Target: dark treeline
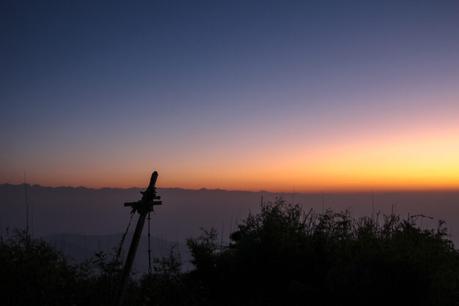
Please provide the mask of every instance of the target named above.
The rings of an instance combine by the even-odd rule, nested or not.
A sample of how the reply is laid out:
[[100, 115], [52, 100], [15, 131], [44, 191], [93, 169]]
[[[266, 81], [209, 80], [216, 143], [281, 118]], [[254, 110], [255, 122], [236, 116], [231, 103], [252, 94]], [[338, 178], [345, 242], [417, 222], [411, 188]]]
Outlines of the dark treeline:
[[[203, 230], [202, 236], [186, 241], [192, 255], [193, 271], [182, 272], [179, 254], [172, 249], [169, 256], [155, 260], [153, 273], [131, 280], [125, 305], [459, 305], [459, 253], [448, 238], [445, 226], [440, 222], [437, 229], [422, 228], [419, 217], [401, 218], [395, 215], [354, 218], [346, 212], [340, 213], [329, 211], [318, 214], [278, 200], [262, 207], [260, 213], [248, 216], [231, 235], [229, 245], [223, 245], [215, 230]], [[0, 297], [2, 305], [113, 305], [120, 266], [111, 256], [101, 253], [81, 264], [74, 264], [43, 241], [30, 239], [27, 235], [18, 232], [4, 235], [0, 242]]]

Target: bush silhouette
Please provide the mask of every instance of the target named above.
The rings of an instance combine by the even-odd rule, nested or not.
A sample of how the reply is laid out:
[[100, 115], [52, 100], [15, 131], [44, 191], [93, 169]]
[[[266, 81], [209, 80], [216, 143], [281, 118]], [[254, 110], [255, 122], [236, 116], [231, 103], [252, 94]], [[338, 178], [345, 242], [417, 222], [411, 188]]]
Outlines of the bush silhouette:
[[78, 279], [78, 273], [75, 268], [68, 264], [67, 260], [58, 252], [42, 241], [30, 239], [24, 232], [17, 232], [12, 235], [8, 235], [0, 239], [0, 285], [1, 283], [0, 299], [3, 305], [62, 305], [70, 301], [78, 300]]
[[[204, 230], [201, 236], [187, 240], [195, 269], [187, 272], [182, 272], [179, 254], [173, 250], [164, 258], [155, 260], [153, 273], [131, 281], [125, 305], [344, 305], [459, 305], [459, 253], [448, 238], [445, 226], [441, 221], [436, 229], [424, 229], [417, 225], [419, 216], [403, 219], [395, 215], [353, 219], [348, 212], [337, 213], [332, 211], [317, 214], [312, 211], [304, 211], [300, 206], [287, 204], [279, 198], [277, 201], [263, 206], [258, 214], [248, 216], [231, 235], [227, 247], [220, 244], [215, 230]], [[120, 263], [100, 252], [84, 264], [74, 264], [43, 241], [31, 239], [21, 231], [11, 235], [2, 236], [0, 240], [0, 305], [112, 305], [120, 270]]]
[[[105, 253], [97, 253], [85, 263], [77, 264], [65, 257], [46, 242], [38, 239], [32, 239], [23, 231], [15, 231], [11, 233], [7, 232], [0, 237], [0, 305], [8, 306], [31, 305], [44, 305], [48, 306], [57, 305], [83, 305], [87, 306], [96, 305], [113, 305], [113, 294], [116, 289], [117, 280], [120, 264], [112, 261]], [[128, 297], [128, 301], [135, 301], [136, 286], [132, 285]]]
[[305, 212], [299, 206], [287, 204], [279, 198], [274, 204], [263, 205], [259, 214], [248, 216], [231, 236], [231, 244], [225, 249], [217, 249], [215, 233], [209, 231], [205, 236], [188, 241], [197, 269], [191, 273], [194, 279], [208, 289], [208, 305], [459, 305], [459, 254], [447, 238], [445, 226], [440, 222], [437, 229], [422, 229], [416, 225], [416, 218], [402, 219], [394, 215], [382, 217], [353, 219], [348, 212], [336, 213], [329, 211], [322, 214], [315, 214], [311, 211]]

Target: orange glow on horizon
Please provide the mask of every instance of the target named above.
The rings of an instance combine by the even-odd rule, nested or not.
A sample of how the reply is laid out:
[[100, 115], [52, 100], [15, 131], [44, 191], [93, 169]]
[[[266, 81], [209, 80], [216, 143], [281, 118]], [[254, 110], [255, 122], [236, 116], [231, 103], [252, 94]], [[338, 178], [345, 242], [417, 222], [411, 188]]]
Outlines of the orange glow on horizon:
[[[158, 183], [158, 187], [177, 187], [193, 189], [203, 188], [258, 191], [263, 190], [279, 192], [298, 192], [394, 190], [436, 190], [459, 189], [459, 126], [451, 125], [441, 127], [402, 132], [378, 137], [371, 135], [343, 139], [312, 148], [305, 145], [298, 145], [292, 148], [284, 147], [275, 148], [269, 152], [250, 151], [224, 160], [210, 158], [197, 163], [179, 163], [174, 167], [158, 167], [160, 177]], [[85, 186], [98, 188], [103, 187], [141, 187], [146, 185], [151, 170], [146, 161], [138, 160], [122, 168], [112, 168], [109, 164], [94, 171], [68, 171], [61, 173], [48, 173], [35, 181], [33, 175], [29, 182], [52, 186]]]
[[143, 12], [136, 6], [130, 8], [119, 23], [119, 8], [109, 9], [106, 5], [96, 6], [103, 14], [88, 14], [79, 5], [75, 10], [47, 3], [42, 7], [14, 6], [10, 18], [5, 19], [14, 29], [7, 38], [9, 57], [3, 78], [0, 165], [0, 183], [22, 184], [26, 173], [28, 183], [46, 186], [81, 186], [91, 188], [145, 188], [153, 169], [159, 172], [158, 186], [171, 188], [293, 192], [336, 192], [418, 190], [459, 190], [459, 23], [456, 15], [459, 5], [371, 5], [367, 8], [354, 5], [264, 5], [262, 14], [251, 4], [231, 9], [217, 5], [187, 6], [183, 15], [175, 6], [154, 4]]

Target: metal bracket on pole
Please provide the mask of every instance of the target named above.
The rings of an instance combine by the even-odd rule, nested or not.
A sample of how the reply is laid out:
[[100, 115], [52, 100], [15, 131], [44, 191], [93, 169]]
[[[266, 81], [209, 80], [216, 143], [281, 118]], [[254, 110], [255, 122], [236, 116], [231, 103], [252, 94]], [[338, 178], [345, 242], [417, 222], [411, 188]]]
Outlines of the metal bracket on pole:
[[160, 197], [156, 195], [156, 182], [159, 174], [155, 171], [151, 175], [150, 183], [146, 190], [142, 194], [141, 200], [134, 202], [128, 202], [123, 205], [126, 207], [132, 207], [133, 212], [137, 212], [139, 216], [125, 263], [121, 276], [116, 305], [121, 306], [123, 305], [128, 283], [129, 276], [131, 271], [137, 249], [141, 236], [147, 214], [153, 211], [153, 207], [157, 205], [161, 205]]

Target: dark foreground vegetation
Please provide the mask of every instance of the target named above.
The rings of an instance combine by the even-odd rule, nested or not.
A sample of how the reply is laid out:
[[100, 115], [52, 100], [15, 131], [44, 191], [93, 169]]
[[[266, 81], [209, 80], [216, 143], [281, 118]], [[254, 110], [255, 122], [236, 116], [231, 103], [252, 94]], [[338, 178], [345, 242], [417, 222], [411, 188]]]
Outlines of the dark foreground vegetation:
[[[155, 260], [153, 273], [131, 281], [126, 304], [131, 305], [449, 305], [459, 305], [459, 254], [448, 238], [444, 225], [440, 222], [437, 229], [424, 229], [419, 226], [418, 218], [402, 219], [395, 215], [355, 219], [346, 212], [338, 213], [330, 211], [320, 214], [302, 210], [299, 206], [289, 205], [280, 200], [275, 203], [262, 206], [260, 214], [248, 216], [231, 235], [229, 245], [222, 246], [214, 230], [204, 231], [201, 237], [187, 240], [193, 258], [194, 270], [182, 273], [179, 256], [172, 249], [169, 257]], [[21, 232], [11, 235], [4, 235], [0, 242], [0, 305], [112, 305], [120, 264], [104, 254], [97, 254], [90, 260], [82, 264], [73, 264], [44, 242], [30, 239]]]

